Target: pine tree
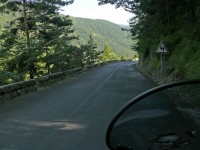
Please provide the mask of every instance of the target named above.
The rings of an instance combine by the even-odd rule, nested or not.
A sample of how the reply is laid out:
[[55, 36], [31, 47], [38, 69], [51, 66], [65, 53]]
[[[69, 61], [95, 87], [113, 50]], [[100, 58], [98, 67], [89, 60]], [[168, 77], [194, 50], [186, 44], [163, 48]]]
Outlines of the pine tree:
[[86, 45], [82, 45], [81, 47], [82, 53], [82, 61], [83, 63], [81, 64], [88, 65], [94, 64], [99, 61], [99, 57], [101, 53], [102, 52], [99, 52], [96, 50], [97, 46], [93, 39], [91, 35], [89, 37], [88, 43]]
[[[51, 73], [50, 72], [50, 67], [52, 63], [48, 60], [52, 60], [52, 56], [55, 52], [55, 43], [56, 39], [58, 39], [60, 31], [65, 29], [65, 26], [72, 26], [67, 22], [70, 22], [66, 19], [57, 23], [56, 21], [62, 20], [58, 12], [61, 6], [70, 5], [74, 0], [60, 1], [53, 1], [49, 0], [39, 1], [19, 0], [13, 1], [1, 1], [1, 11], [5, 13], [10, 13], [14, 12], [16, 14], [16, 18], [10, 22], [8, 29], [5, 29], [1, 35], [1, 40], [2, 46], [1, 51], [3, 52], [3, 49], [7, 49], [8, 52], [4, 52], [8, 54], [7, 59], [4, 59], [5, 64], [4, 69], [6, 66], [9, 71], [18, 73], [24, 79], [33, 78], [38, 75], [38, 71], [39, 73], [43, 69], [39, 69], [46, 64], [47, 72]], [[9, 42], [11, 38], [15, 39], [10, 44]], [[61, 25], [61, 22], [66, 22], [65, 24]], [[8, 40], [3, 39], [6, 34], [6, 39]], [[46, 58], [43, 57], [45, 54]]]
[[117, 57], [117, 56], [112, 50], [109, 45], [105, 45], [104, 49], [101, 55], [101, 61], [105, 62], [115, 60], [119, 59]]

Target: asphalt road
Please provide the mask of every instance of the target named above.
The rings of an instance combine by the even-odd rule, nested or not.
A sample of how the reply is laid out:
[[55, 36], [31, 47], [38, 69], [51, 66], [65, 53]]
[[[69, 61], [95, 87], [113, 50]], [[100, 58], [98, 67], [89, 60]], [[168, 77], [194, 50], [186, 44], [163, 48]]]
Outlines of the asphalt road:
[[117, 62], [96, 68], [82, 73], [64, 81], [61, 83], [45, 89], [25, 95], [5, 104], [0, 105], [0, 150], [102, 150], [107, 149], [105, 142], [105, 135], [107, 127], [111, 119], [119, 108], [120, 108], [131, 99], [142, 92], [155, 86], [155, 84], [141, 75], [133, 65], [136, 62]]

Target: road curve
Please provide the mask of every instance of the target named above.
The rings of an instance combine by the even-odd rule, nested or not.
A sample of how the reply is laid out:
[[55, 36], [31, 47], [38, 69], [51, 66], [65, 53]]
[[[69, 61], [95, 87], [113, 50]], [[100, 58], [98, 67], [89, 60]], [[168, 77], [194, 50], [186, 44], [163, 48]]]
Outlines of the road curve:
[[82, 73], [64, 81], [64, 82], [48, 88], [22, 96], [8, 103], [0, 105], [0, 150], [102, 150], [107, 149], [105, 142], [105, 137], [106, 129], [111, 119], [119, 108], [120, 108], [133, 97], [148, 89], [156, 85], [141, 75], [134, 66], [135, 62], [116, 62], [88, 71]]

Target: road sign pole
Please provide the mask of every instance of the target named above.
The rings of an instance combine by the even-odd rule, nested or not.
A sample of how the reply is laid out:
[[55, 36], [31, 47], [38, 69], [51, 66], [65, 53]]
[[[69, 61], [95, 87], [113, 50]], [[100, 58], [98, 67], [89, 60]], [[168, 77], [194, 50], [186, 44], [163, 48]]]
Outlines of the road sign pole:
[[160, 71], [162, 74], [163, 70], [163, 54], [161, 52], [160, 57]]
[[159, 54], [160, 54], [160, 73], [163, 73], [163, 56], [164, 54], [168, 54], [170, 52], [168, 50], [162, 41], [161, 41], [156, 50], [156, 53]]

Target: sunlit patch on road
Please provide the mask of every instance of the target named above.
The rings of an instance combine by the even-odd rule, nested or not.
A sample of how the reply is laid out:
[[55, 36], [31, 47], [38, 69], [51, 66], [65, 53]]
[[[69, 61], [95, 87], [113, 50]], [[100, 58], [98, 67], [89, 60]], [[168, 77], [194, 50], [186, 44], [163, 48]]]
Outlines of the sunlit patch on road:
[[27, 125], [31, 125], [35, 127], [52, 127], [56, 129], [63, 130], [75, 130], [84, 129], [85, 127], [85, 126], [79, 123], [77, 123], [66, 121], [36, 121], [20, 120], [15, 120], [15, 122], [22, 123]]
[[16, 129], [27, 133], [23, 135], [29, 136], [27, 135], [31, 133], [31, 131], [37, 130], [35, 129], [39, 128], [53, 128], [55, 130], [66, 130], [64, 131], [78, 130], [85, 129], [86, 127], [86, 126], [80, 123], [78, 123], [67, 121], [47, 121], [29, 120], [9, 120], [9, 126], [6, 126], [2, 124], [0, 124], [0, 134], [4, 134], [5, 135], [11, 133], [12, 128], [13, 129]]

